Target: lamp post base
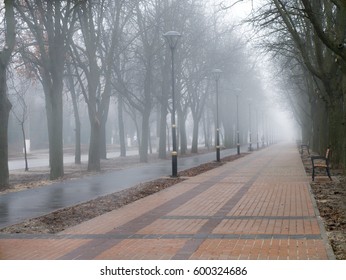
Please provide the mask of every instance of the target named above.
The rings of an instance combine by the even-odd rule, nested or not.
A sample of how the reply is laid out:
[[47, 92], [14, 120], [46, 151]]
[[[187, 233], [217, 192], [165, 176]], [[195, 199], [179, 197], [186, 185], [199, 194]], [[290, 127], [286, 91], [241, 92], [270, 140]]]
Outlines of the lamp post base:
[[172, 152], [172, 177], [178, 177], [177, 166], [177, 152]]

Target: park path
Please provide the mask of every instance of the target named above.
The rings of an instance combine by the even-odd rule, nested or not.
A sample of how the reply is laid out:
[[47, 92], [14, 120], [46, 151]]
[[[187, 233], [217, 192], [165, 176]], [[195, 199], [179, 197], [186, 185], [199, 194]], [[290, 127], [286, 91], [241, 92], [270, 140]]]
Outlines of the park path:
[[240, 259], [244, 260], [271, 259], [334, 259], [334, 255], [329, 245], [313, 199], [311, 195], [309, 181], [296, 148], [290, 144], [278, 144], [256, 152], [212, 170], [191, 178], [162, 191], [54, 235], [38, 235], [4, 234], [0, 235], [0, 259], [120, 259], [125, 260], [158, 259], [204, 259]]

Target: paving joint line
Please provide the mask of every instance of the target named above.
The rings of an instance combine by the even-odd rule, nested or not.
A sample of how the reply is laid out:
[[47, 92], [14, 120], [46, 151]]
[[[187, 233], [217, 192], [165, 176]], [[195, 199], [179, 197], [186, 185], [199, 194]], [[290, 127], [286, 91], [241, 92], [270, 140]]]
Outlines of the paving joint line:
[[[209, 179], [198, 184], [192, 189], [178, 196], [173, 198], [161, 205], [149, 211], [119, 227], [106, 233], [107, 234], [126, 234], [130, 232], [134, 234], [149, 224], [160, 218], [164, 215], [176, 209], [177, 205], [181, 205], [187, 202], [197, 195], [201, 194], [228, 176], [231, 172], [235, 172], [248, 164], [248, 162], [255, 160], [261, 156], [257, 155], [253, 158], [244, 158], [244, 162], [239, 166], [237, 165], [232, 167]], [[106, 242], [100, 242], [100, 240], [93, 240], [83, 245], [60, 257], [59, 259], [90, 259], [94, 258], [109, 248], [118, 244], [122, 240], [109, 240]]]
[[311, 220], [316, 218], [316, 216], [164, 216], [159, 219], [176, 220], [186, 220], [202, 219], [228, 220]]
[[[266, 167], [274, 160], [274, 156], [264, 163], [257, 171], [232, 197], [215, 213], [214, 217], [226, 216], [245, 195], [254, 183], [260, 176], [265, 167]], [[200, 246], [206, 239], [199, 239], [197, 240], [190, 240], [174, 255], [172, 259], [178, 260], [183, 259], [189, 259], [192, 255]], [[199, 229], [199, 233], [210, 235], [213, 229], [215, 229], [221, 222], [217, 219], [210, 219]], [[257, 161], [257, 157], [252, 160]]]
[[126, 234], [70, 234], [55, 236], [45, 234], [41, 235], [34, 235], [28, 234], [24, 236], [4, 235], [1, 239], [24, 240], [32, 239], [37, 240], [67, 240], [65, 239], [74, 240], [88, 240], [86, 239], [95, 240], [112, 240], [135, 239], [184, 239], [200, 240], [211, 239], [239, 239], [246, 240], [269, 239], [292, 239], [321, 240], [322, 238], [320, 234], [224, 234], [202, 233], [198, 233], [194, 234]]

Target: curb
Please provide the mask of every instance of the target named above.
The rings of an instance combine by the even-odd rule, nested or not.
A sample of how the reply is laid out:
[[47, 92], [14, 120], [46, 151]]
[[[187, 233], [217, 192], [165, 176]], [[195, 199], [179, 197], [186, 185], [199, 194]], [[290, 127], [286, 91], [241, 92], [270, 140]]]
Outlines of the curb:
[[[326, 229], [325, 228], [324, 223], [319, 211], [315, 197], [314, 197], [310, 182], [310, 180], [307, 182], [308, 186], [309, 193], [317, 220], [319, 227], [322, 239], [325, 244], [326, 250], [329, 260], [336, 260], [336, 258], [332, 247], [329, 241], [329, 240]], [[301, 162], [303, 166], [304, 172], [308, 179], [310, 177], [306, 172], [305, 166], [302, 160]]]

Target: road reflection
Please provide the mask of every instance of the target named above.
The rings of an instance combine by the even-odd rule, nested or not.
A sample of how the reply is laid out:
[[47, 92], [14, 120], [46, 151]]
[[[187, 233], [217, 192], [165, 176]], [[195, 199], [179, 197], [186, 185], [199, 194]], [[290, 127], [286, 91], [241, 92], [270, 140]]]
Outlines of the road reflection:
[[[111, 172], [92, 176], [80, 179], [60, 182], [40, 188], [5, 194], [0, 196], [0, 228], [16, 223], [29, 218], [40, 216], [61, 208], [73, 205], [115, 192], [128, 188], [140, 183], [156, 179], [160, 177], [171, 175], [171, 161], [167, 160], [159, 162]], [[178, 158], [178, 169], [179, 171], [215, 160], [215, 152], [204, 154], [189, 157]], [[221, 157], [236, 154], [236, 149], [230, 149], [221, 151]]]

